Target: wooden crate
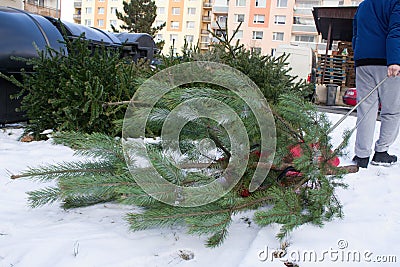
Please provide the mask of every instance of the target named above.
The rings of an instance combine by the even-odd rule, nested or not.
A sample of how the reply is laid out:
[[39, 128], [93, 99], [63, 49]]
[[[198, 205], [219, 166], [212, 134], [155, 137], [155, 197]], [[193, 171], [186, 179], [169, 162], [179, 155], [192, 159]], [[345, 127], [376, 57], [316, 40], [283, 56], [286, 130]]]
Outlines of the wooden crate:
[[[354, 83], [355, 78], [354, 71], [354, 61], [352, 56], [344, 55], [327, 55], [320, 54], [318, 55], [317, 70], [317, 82], [321, 84], [330, 84], [328, 83], [336, 84], [342, 86], [354, 87]], [[348, 46], [342, 45], [342, 48]], [[321, 77], [324, 76], [324, 79]]]

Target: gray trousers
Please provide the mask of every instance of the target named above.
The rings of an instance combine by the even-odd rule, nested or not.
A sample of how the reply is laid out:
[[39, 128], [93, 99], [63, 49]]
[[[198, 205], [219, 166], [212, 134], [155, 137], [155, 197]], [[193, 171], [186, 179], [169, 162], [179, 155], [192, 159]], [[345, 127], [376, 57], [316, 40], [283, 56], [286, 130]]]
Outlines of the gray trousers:
[[[396, 139], [399, 132], [400, 118], [400, 77], [390, 77], [369, 97], [357, 108], [357, 123], [359, 123], [356, 134], [355, 153], [358, 157], [366, 158], [371, 155], [377, 116], [379, 104], [378, 98], [381, 104], [381, 124], [379, 138], [375, 144], [375, 152], [386, 152]], [[387, 66], [361, 66], [356, 68], [356, 76], [357, 100], [359, 101], [364, 97], [381, 81], [387, 76]]]

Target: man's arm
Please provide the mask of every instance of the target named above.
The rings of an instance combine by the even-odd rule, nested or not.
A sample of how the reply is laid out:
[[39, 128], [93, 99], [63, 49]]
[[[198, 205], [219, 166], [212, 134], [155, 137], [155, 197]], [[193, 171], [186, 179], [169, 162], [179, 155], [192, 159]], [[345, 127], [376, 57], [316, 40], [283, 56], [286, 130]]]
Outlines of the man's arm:
[[394, 1], [394, 5], [391, 13], [389, 19], [388, 31], [386, 45], [387, 60], [388, 68], [388, 76], [400, 76], [400, 5], [399, 1]]

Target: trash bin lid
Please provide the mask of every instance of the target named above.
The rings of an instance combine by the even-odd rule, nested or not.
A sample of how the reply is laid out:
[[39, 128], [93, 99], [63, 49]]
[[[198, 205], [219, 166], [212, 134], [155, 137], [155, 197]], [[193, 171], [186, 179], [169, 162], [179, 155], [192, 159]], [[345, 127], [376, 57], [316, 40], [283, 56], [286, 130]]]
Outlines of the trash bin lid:
[[83, 32], [84, 34], [85, 39], [89, 40], [95, 43], [102, 43], [106, 45], [117, 45], [117, 46], [121, 45], [121, 44], [120, 40], [111, 34], [101, 30], [95, 28], [89, 27], [82, 25], [65, 21], [62, 21], [63, 24], [68, 32], [70, 36], [68, 37], [72, 37], [79, 38]]
[[58, 42], [59, 40], [63, 40], [62, 36], [58, 31], [54, 25], [43, 17], [39, 15], [32, 14], [18, 9], [7, 7], [0, 7], [0, 71], [11, 72], [19, 72], [21, 68], [27, 67], [24, 62], [12, 59], [11, 57], [33, 58], [38, 56], [36, 49], [43, 50], [48, 46], [57, 50], [62, 49], [66, 52], [66, 49], [62, 43]]
[[115, 33], [115, 36], [123, 43], [125, 43], [129, 45], [134, 44], [140, 49], [148, 49], [155, 48], [156, 46], [154, 40], [151, 35], [150, 35], [146, 33]]

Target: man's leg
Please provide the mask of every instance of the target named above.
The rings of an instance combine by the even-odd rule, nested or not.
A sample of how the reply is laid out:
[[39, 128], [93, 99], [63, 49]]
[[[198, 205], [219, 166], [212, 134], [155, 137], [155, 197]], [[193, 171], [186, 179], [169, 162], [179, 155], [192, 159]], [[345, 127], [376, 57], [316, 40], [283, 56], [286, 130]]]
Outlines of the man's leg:
[[[371, 155], [374, 135], [376, 121], [378, 109], [378, 91], [376, 90], [373, 94], [368, 97], [357, 109], [357, 123], [358, 125], [356, 134], [355, 151], [356, 156], [360, 158], [367, 158]], [[358, 102], [365, 97], [376, 85], [380, 81], [375, 81], [374, 72], [377, 66], [361, 66], [356, 68], [356, 76], [357, 98]]]
[[375, 145], [375, 152], [387, 152], [396, 139], [398, 135], [399, 131], [400, 119], [400, 77], [391, 77], [386, 81], [385, 81], [379, 89], [379, 95], [381, 102], [381, 111], [380, 115], [381, 119], [380, 135]]

